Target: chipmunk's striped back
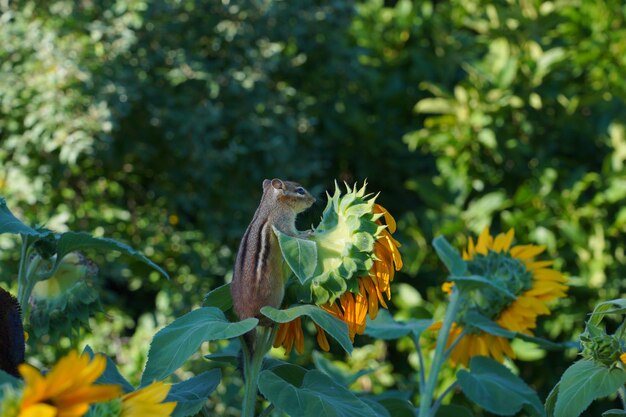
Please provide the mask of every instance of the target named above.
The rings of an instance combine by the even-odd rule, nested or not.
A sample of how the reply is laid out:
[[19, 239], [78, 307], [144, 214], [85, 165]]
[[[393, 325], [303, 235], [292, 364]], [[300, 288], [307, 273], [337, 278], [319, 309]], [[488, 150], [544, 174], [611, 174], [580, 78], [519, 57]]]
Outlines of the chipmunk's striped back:
[[262, 326], [270, 323], [258, 314], [263, 306], [280, 307], [284, 294], [284, 285], [282, 273], [282, 257], [277, 239], [273, 231], [274, 227], [284, 233], [294, 236], [298, 234], [295, 225], [296, 215], [312, 205], [315, 200], [304, 188], [295, 182], [276, 180], [264, 180], [263, 187], [263, 195], [259, 206], [241, 241], [235, 264], [233, 279], [231, 289], [234, 310], [241, 320], [250, 317], [259, 317]]

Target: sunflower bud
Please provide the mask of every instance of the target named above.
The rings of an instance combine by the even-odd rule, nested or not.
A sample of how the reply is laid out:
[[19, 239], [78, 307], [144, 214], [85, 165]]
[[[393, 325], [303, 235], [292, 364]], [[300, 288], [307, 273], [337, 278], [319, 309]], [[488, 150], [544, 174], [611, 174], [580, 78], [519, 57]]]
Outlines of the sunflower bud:
[[581, 335], [580, 339], [583, 347], [582, 356], [586, 359], [591, 360], [610, 367], [620, 361], [621, 349], [619, 340], [614, 336], [603, 334], [594, 336], [586, 335]]

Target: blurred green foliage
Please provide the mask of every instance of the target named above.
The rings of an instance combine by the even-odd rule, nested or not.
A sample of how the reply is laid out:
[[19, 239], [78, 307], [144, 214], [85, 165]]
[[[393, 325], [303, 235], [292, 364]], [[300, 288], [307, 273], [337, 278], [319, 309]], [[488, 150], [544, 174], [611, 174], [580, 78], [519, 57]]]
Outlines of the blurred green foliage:
[[[571, 279], [571, 293], [545, 324], [545, 334], [560, 340], [571, 340], [581, 331], [585, 315], [597, 301], [621, 296], [625, 285], [626, 177], [626, 6], [619, 0], [567, 1], [512, 0], [382, 1], [164, 0], [1, 1], [0, 6], [0, 192], [20, 217], [58, 231], [82, 230], [128, 242], [167, 269], [174, 279], [167, 284], [144, 265], [121, 259], [96, 259], [105, 283], [101, 301], [107, 314], [91, 320], [95, 348], [116, 354], [128, 372], [141, 366], [144, 353], [134, 330], [162, 325], [199, 304], [204, 293], [229, 279], [238, 241], [258, 204], [263, 178], [281, 177], [297, 180], [319, 196], [337, 179], [352, 182], [368, 178], [371, 190], [381, 190], [379, 201], [397, 217], [406, 266], [395, 289], [392, 312], [423, 318], [441, 309], [423, 301], [441, 299], [439, 288], [444, 272], [429, 243], [435, 235], [444, 234], [458, 245], [490, 224], [494, 233], [515, 227], [517, 241], [545, 244], [559, 266]], [[373, 349], [363, 337], [364, 352], [357, 351], [350, 363], [353, 369], [382, 366], [375, 374], [359, 378], [358, 388], [378, 392], [382, 386], [414, 390], [415, 371], [400, 366], [411, 352], [407, 341]], [[543, 359], [520, 366], [522, 377], [546, 395], [573, 357], [550, 351]], [[15, 241], [2, 239], [0, 273], [9, 286], [17, 273]], [[214, 407], [227, 416], [237, 397], [225, 386], [217, 389], [225, 402]], [[303, 219], [303, 229], [320, 215], [322, 204]], [[97, 339], [113, 328], [114, 340]], [[541, 361], [551, 361], [550, 373]]]

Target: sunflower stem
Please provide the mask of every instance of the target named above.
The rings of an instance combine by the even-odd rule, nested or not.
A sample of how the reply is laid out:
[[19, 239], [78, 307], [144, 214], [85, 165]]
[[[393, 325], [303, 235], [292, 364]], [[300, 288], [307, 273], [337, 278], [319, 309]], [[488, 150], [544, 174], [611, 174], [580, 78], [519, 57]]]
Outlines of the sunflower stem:
[[254, 417], [258, 386], [258, 379], [263, 363], [264, 357], [271, 347], [275, 338], [277, 326], [273, 326], [270, 328], [263, 326], [257, 326], [256, 345], [254, 350], [251, 353], [243, 342], [242, 346], [244, 357], [244, 376], [245, 380], [243, 405], [241, 417]]
[[435, 416], [441, 404], [447, 395], [458, 386], [458, 381], [455, 380], [454, 382], [447, 387], [444, 391], [437, 399], [431, 408], [431, 416]]
[[420, 393], [424, 392], [425, 388], [426, 381], [425, 376], [425, 371], [424, 369], [425, 365], [423, 356], [422, 351], [420, 345], [420, 340], [419, 335], [412, 333], [412, 338], [415, 345], [418, 357], [419, 367], [419, 391]]
[[449, 348], [446, 350], [445, 355], [447, 357], [448, 357], [461, 340], [466, 334], [466, 329], [463, 329], [462, 331], [457, 337], [451, 344]]
[[18, 301], [22, 309], [26, 308], [24, 297], [26, 290], [26, 266], [28, 247], [27, 236], [22, 234], [20, 236], [22, 240], [20, 257], [18, 273]]
[[455, 286], [451, 292], [449, 304], [438, 337], [432, 364], [424, 391], [420, 393], [419, 417], [432, 417], [431, 411], [431, 407], [433, 400], [433, 396], [440, 371], [444, 362], [447, 357], [446, 346], [451, 328], [457, 313], [459, 306], [459, 294], [458, 290]]

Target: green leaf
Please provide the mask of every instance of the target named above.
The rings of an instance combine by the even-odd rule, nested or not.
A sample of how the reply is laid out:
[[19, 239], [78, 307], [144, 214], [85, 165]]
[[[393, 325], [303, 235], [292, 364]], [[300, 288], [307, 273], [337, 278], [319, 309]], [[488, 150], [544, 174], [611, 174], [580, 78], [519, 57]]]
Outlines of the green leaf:
[[317, 265], [317, 244], [313, 241], [290, 236], [273, 227], [274, 232], [278, 239], [283, 257], [300, 282], [304, 284], [308, 279], [312, 277]]
[[221, 310], [213, 307], [204, 307], [192, 311], [180, 317], [158, 332], [154, 337], [149, 350], [148, 359], [141, 382], [142, 387], [156, 380], [164, 379], [181, 366], [192, 354], [196, 352], [202, 343], [208, 341], [235, 338], [255, 328], [259, 321], [255, 318], [251, 318], [238, 322], [232, 323], [227, 320]]
[[507, 289], [499, 285], [494, 281], [478, 275], [464, 276], [454, 276], [454, 275], [447, 278], [451, 281], [455, 282], [458, 286], [460, 290], [470, 290], [475, 288], [479, 288], [487, 286], [492, 288], [498, 291], [503, 295], [507, 297], [512, 300], [517, 299], [516, 295], [511, 292]]
[[626, 411], [618, 409], [613, 409], [605, 411], [602, 415], [602, 417], [626, 417]]
[[38, 236], [40, 233], [24, 224], [24, 223], [14, 216], [7, 206], [4, 198], [0, 197], [0, 234], [6, 234], [4, 233]]
[[545, 404], [545, 408], [547, 416], [548, 417], [554, 417], [554, 411], [559, 390], [560, 386], [560, 382], [553, 387], [553, 388], [546, 399]]
[[117, 251], [130, 256], [145, 263], [169, 279], [168, 273], [140, 252], [125, 244], [109, 238], [94, 237], [87, 233], [81, 232], [66, 232], [59, 236], [57, 244], [57, 263], [56, 268], [64, 256], [71, 252], [76, 251], [91, 249], [102, 251]]
[[473, 413], [468, 409], [464, 407], [456, 405], [443, 405], [437, 410], [436, 417], [474, 417]]
[[457, 276], [463, 276], [467, 271], [467, 266], [460, 254], [442, 235], [434, 239], [432, 243], [440, 259], [445, 265], [452, 275]]
[[469, 371], [462, 369], [457, 374], [457, 379], [462, 390], [467, 397], [489, 412], [501, 415], [514, 415], [524, 407], [534, 415], [539, 416], [545, 416], [544, 409], [536, 393], [522, 380], [511, 372], [508, 368], [489, 358], [480, 356], [471, 358]]
[[207, 293], [204, 298], [203, 303], [203, 307], [215, 307], [225, 312], [232, 308], [232, 298], [230, 288], [230, 283], [227, 283], [212, 290]]
[[[106, 357], [106, 366], [105, 370], [102, 374], [96, 381], [97, 383], [102, 384], [113, 384], [120, 385], [125, 393], [133, 392], [135, 390], [133, 386], [121, 375], [116, 365], [110, 357], [101, 353], [98, 354], [102, 355]], [[93, 360], [95, 354], [89, 345], [87, 345], [84, 350]]]
[[405, 321], [395, 321], [391, 315], [387, 310], [379, 310], [377, 318], [371, 322], [369, 319], [365, 330], [365, 334], [376, 339], [389, 340], [397, 339], [407, 335], [412, 332], [416, 336], [418, 336], [430, 326], [431, 326], [434, 320], [424, 319], [412, 319]]
[[220, 369], [213, 369], [176, 384], [172, 385], [165, 402], [175, 401], [177, 404], [175, 409], [171, 416], [174, 417], [184, 417], [194, 415], [199, 411], [207, 400], [207, 398], [216, 388], [220, 382], [221, 378], [221, 373]]
[[301, 385], [294, 385], [282, 378], [271, 370], [265, 370], [260, 373], [258, 386], [261, 393], [278, 409], [292, 416], [305, 417], [351, 417], [355, 416], [366, 417], [377, 417], [376, 412], [347, 389], [336, 383], [329, 377], [320, 371], [314, 370], [306, 372]]
[[619, 387], [626, 383], [626, 371], [619, 368], [610, 369], [607, 367], [588, 360], [579, 360], [567, 369], [561, 377], [559, 389], [554, 411], [554, 417], [575, 417], [581, 414], [591, 403], [595, 399], [607, 396], [616, 392]]
[[593, 325], [598, 326], [605, 315], [610, 314], [622, 314], [626, 313], [626, 298], [621, 298], [602, 302], [597, 305], [592, 313], [590, 313], [591, 317], [589, 323]]
[[325, 373], [335, 381], [346, 387], [357, 381], [359, 377], [375, 372], [376, 369], [365, 369], [354, 373], [340, 367], [325, 357], [319, 351], [313, 351], [313, 361], [317, 369]]
[[271, 358], [266, 358], [263, 362], [263, 370], [271, 370], [275, 374], [290, 384], [297, 386], [301, 386], [305, 376], [308, 371], [306, 368], [277, 359]]
[[398, 398], [384, 398], [377, 401], [386, 409], [390, 416], [395, 417], [414, 417], [416, 414], [415, 409], [411, 403], [407, 400], [402, 399]]
[[261, 309], [261, 313], [272, 320], [279, 323], [286, 323], [291, 321], [300, 316], [308, 316], [338, 342], [343, 347], [346, 352], [351, 353], [353, 347], [348, 335], [348, 329], [346, 324], [329, 313], [314, 305], [299, 305], [283, 310], [279, 310], [269, 306], [266, 306]]
[[22, 384], [21, 380], [9, 374], [4, 371], [0, 370], [0, 386], [6, 384], [8, 384], [14, 387], [18, 387]]

